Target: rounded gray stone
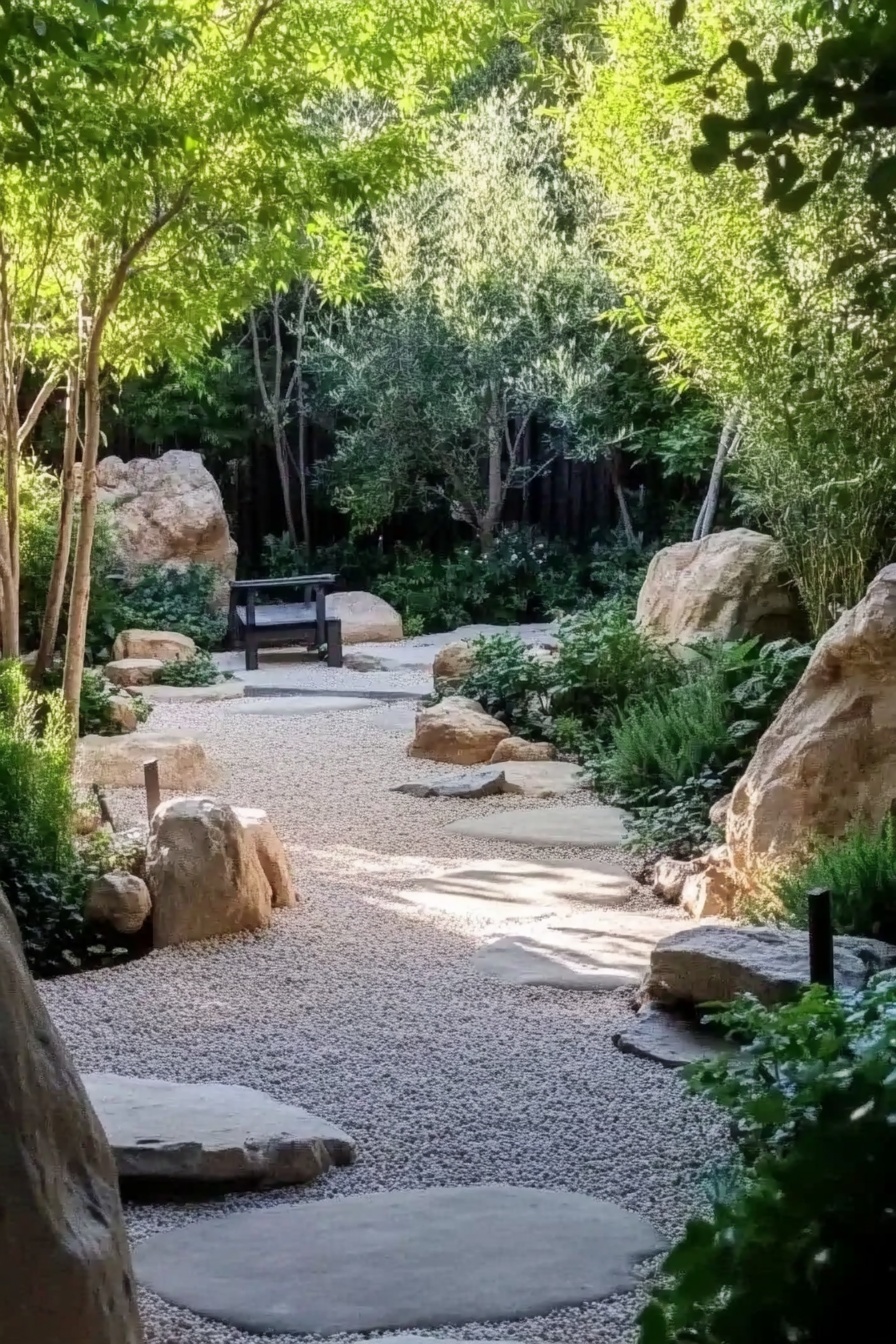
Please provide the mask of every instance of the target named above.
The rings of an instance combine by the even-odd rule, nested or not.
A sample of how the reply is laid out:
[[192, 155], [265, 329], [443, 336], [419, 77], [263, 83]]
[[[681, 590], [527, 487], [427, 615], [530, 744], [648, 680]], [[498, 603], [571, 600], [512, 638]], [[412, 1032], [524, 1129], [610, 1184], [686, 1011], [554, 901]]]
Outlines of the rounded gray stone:
[[539, 809], [496, 812], [451, 823], [446, 829], [465, 835], [547, 847], [562, 846], [589, 848], [620, 846], [625, 840], [627, 815], [620, 809], [603, 805], [585, 805]]
[[284, 1205], [198, 1222], [153, 1236], [134, 1248], [138, 1279], [145, 1287], [177, 1306], [252, 1333], [333, 1334], [438, 1327], [479, 1321], [520, 1319], [614, 1295], [634, 1285], [633, 1266], [662, 1249], [664, 1241], [647, 1221], [613, 1204], [570, 1192], [498, 1185], [396, 1191]]
[[336, 1126], [299, 1107], [282, 1103], [249, 1087], [210, 1083], [186, 1084], [155, 1079], [100, 1073], [83, 1075], [84, 1085], [112, 1148], [120, 1179], [161, 1185], [272, 1186], [310, 1182], [334, 1165], [346, 1165], [355, 1159], [355, 1145], [350, 1136]]
[[613, 1043], [623, 1053], [628, 1053], [667, 1067], [677, 1068], [732, 1053], [737, 1048], [723, 1036], [708, 1029], [692, 1018], [653, 1004], [647, 1004], [622, 1028], [613, 1034]]

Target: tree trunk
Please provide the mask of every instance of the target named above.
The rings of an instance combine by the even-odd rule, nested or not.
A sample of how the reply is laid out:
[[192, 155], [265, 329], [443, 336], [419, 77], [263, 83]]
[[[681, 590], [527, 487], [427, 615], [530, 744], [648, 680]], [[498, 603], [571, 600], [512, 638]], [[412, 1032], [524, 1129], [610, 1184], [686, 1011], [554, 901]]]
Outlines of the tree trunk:
[[739, 436], [740, 424], [740, 410], [735, 407], [729, 413], [722, 430], [708, 488], [692, 536], [693, 541], [701, 540], [710, 534], [715, 523], [726, 463]]
[[269, 392], [265, 379], [261, 358], [257, 324], [254, 311], [250, 313], [249, 319], [256, 379], [263, 406], [271, 425], [275, 458], [281, 488], [286, 524], [291, 543], [296, 550], [300, 550], [292, 505], [288, 452], [285, 436], [283, 405], [282, 376], [283, 353], [280, 320], [280, 295], [276, 291], [272, 297], [272, 326], [275, 354], [275, 365], [272, 387]]
[[62, 488], [57, 538], [42, 625], [39, 649], [32, 675], [36, 684], [41, 681], [51, 663], [56, 647], [59, 625], [70, 558], [75, 514], [75, 486], [81, 383], [79, 361], [70, 368], [67, 379], [66, 418], [62, 470]]
[[481, 520], [479, 530], [480, 544], [483, 554], [488, 554], [492, 548], [497, 528], [500, 521], [504, 496], [502, 471], [505, 428], [502, 424], [498, 396], [492, 389], [487, 416], [488, 473], [487, 509]]
[[296, 328], [296, 358], [293, 379], [297, 394], [298, 436], [298, 451], [297, 474], [299, 479], [300, 497], [300, 508], [304, 546], [310, 558], [312, 544], [307, 483], [307, 463], [306, 459], [307, 441], [307, 419], [303, 370], [304, 337], [307, 307], [311, 292], [311, 282], [306, 279], [303, 284], [302, 294]]
[[16, 657], [19, 652], [19, 565], [18, 478], [19, 442], [18, 386], [15, 339], [8, 271], [9, 258], [4, 239], [0, 237], [0, 390], [0, 459], [2, 463], [2, 478], [0, 482], [0, 651], [5, 659]]
[[87, 352], [84, 381], [84, 433], [82, 463], [81, 498], [68, 618], [63, 683], [63, 694], [68, 707], [74, 735], [77, 731], [86, 646], [86, 636], [90, 594], [92, 550], [97, 512], [97, 477], [96, 470], [100, 438], [101, 395], [100, 390], [100, 354], [102, 329], [99, 315], [94, 320]]
[[619, 451], [615, 449], [611, 453], [609, 459], [609, 466], [614, 492], [619, 510], [620, 518], [627, 544], [634, 548], [639, 547], [640, 543], [634, 529], [630, 513], [621, 482]]

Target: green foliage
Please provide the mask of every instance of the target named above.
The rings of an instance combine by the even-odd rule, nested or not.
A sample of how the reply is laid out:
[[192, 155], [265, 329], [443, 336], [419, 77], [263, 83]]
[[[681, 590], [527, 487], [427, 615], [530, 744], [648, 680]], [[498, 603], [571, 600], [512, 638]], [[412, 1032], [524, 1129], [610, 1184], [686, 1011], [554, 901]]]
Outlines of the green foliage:
[[884, 973], [862, 992], [834, 996], [815, 988], [797, 1002], [771, 1011], [746, 998], [716, 1019], [750, 1046], [746, 1053], [696, 1069], [694, 1086], [730, 1111], [743, 1156], [743, 1173], [732, 1193], [716, 1199], [709, 1217], [694, 1219], [665, 1261], [665, 1281], [641, 1316], [641, 1344], [811, 1344], [832, 1344], [842, 1336], [842, 1304], [859, 1301], [869, 1320], [887, 1318], [892, 1293], [896, 1159], [892, 1119], [896, 1105], [896, 978]]
[[226, 631], [226, 619], [217, 608], [214, 597], [220, 574], [212, 565], [191, 564], [182, 570], [167, 566], [153, 565], [144, 567], [135, 579], [123, 589], [116, 611], [116, 633], [125, 628], [137, 628], [174, 631], [192, 638], [200, 648], [209, 649], [219, 645]]
[[515, 734], [526, 737], [540, 737], [544, 735], [549, 708], [550, 669], [516, 636], [498, 635], [479, 639], [474, 642], [475, 664], [457, 693], [479, 701], [487, 712], [513, 728]]
[[213, 685], [224, 680], [209, 652], [199, 649], [191, 658], [165, 662], [155, 677], [155, 681], [159, 684], [184, 687], [201, 687]]
[[807, 862], [781, 876], [775, 884], [775, 893], [788, 920], [800, 927], [807, 928], [808, 916], [806, 893], [816, 887], [829, 888], [832, 894], [834, 927], [837, 933], [877, 937], [890, 942], [896, 941], [896, 821], [889, 816], [879, 829], [856, 828], [840, 839], [823, 842]]
[[[609, 269], [627, 297], [623, 319], [676, 388], [696, 383], [722, 411], [739, 410], [744, 436], [731, 465], [741, 508], [781, 540], [816, 635], [858, 598], [871, 574], [893, 555], [892, 505], [896, 476], [896, 404], [891, 383], [892, 341], [879, 313], [869, 320], [861, 279], [834, 264], [844, 253], [865, 248], [877, 230], [862, 193], [861, 166], [851, 153], [834, 180], [794, 214], [761, 209], [747, 155], [736, 153], [709, 177], [694, 172], [690, 161], [695, 129], [699, 121], [722, 158], [728, 149], [726, 118], [742, 114], [744, 67], [728, 53], [734, 31], [763, 70], [774, 61], [783, 42], [792, 45], [795, 70], [811, 59], [818, 43], [790, 8], [767, 0], [719, 0], [699, 7], [676, 31], [669, 27], [667, 0], [619, 0], [604, 23], [605, 59], [582, 66], [572, 130], [582, 163], [594, 172], [608, 195]], [[808, 173], [820, 170], [831, 147], [807, 131], [800, 150]], [[683, 69], [704, 70], [718, 59], [709, 114], [702, 84], [674, 78]], [[778, 103], [760, 80], [754, 87], [757, 120]], [[784, 103], [783, 117], [803, 114], [805, 107]]]
[[[710, 835], [706, 813], [713, 803], [729, 792], [746, 765], [758, 741], [801, 676], [811, 654], [811, 647], [784, 640], [764, 644], [755, 639], [739, 643], [698, 646], [683, 684], [637, 699], [622, 713], [612, 731], [608, 751], [590, 756], [585, 763], [598, 782], [637, 814], [633, 842], [681, 854], [695, 847]], [[700, 808], [706, 809], [698, 826]], [[687, 830], [692, 818], [696, 830]]]

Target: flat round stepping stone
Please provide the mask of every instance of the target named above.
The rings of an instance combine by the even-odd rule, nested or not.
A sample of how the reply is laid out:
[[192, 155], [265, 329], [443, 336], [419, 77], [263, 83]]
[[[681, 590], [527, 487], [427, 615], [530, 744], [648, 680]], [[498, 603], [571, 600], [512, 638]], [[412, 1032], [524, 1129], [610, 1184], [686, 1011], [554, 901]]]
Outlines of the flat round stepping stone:
[[541, 924], [527, 925], [525, 929], [493, 940], [478, 949], [473, 956], [474, 968], [484, 976], [514, 985], [543, 986], [569, 990], [611, 990], [639, 985], [649, 966], [651, 951], [658, 941], [681, 923], [672, 919], [612, 910], [584, 910], [579, 914]]
[[83, 1081], [112, 1148], [120, 1179], [168, 1186], [204, 1184], [265, 1187], [309, 1182], [333, 1166], [351, 1164], [356, 1154], [354, 1141], [343, 1130], [299, 1107], [284, 1104], [263, 1093], [247, 1087], [209, 1083], [187, 1084], [102, 1073], [84, 1075]]
[[566, 860], [523, 861], [497, 858], [475, 861], [436, 873], [413, 888], [401, 890], [401, 898], [421, 908], [435, 910], [460, 917], [497, 922], [538, 918], [569, 912], [579, 905], [607, 907], [619, 905], [628, 899], [633, 885], [633, 878], [622, 866], [605, 861], [592, 861], [571, 857]]
[[589, 805], [495, 812], [482, 816], [459, 820], [448, 825], [447, 829], [461, 834], [519, 844], [539, 845], [544, 847], [563, 846], [587, 848], [619, 846], [625, 841], [627, 814], [618, 808], [597, 804]]
[[174, 1305], [252, 1333], [333, 1334], [436, 1327], [480, 1321], [520, 1319], [607, 1297], [634, 1286], [633, 1266], [662, 1249], [664, 1241], [647, 1221], [613, 1204], [569, 1192], [485, 1184], [387, 1192], [283, 1205], [201, 1221], [150, 1237], [133, 1248], [138, 1279], [143, 1285]]
[[499, 766], [467, 771], [451, 776], [411, 782], [392, 787], [391, 791], [405, 795], [421, 798], [447, 798], [474, 799], [503, 793], [505, 789], [505, 777], [504, 768]]
[[737, 1047], [722, 1036], [703, 1027], [692, 1017], [649, 1003], [623, 1028], [613, 1035], [613, 1043], [621, 1052], [635, 1055], [667, 1067], [677, 1068], [732, 1053]]

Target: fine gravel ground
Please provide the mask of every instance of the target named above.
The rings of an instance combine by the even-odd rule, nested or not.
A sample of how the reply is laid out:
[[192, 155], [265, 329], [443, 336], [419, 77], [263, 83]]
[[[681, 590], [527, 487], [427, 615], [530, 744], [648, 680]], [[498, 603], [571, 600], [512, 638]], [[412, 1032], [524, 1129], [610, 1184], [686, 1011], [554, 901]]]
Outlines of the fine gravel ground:
[[[611, 1032], [631, 1011], [629, 994], [522, 988], [480, 978], [471, 968], [471, 953], [484, 939], [520, 926], [504, 914], [457, 917], [421, 909], [403, 897], [431, 874], [471, 859], [570, 859], [577, 851], [535, 849], [453, 835], [444, 824], [472, 811], [557, 805], [508, 796], [475, 801], [417, 799], [388, 792], [389, 785], [457, 769], [406, 758], [407, 733], [391, 728], [384, 708], [301, 717], [239, 715], [227, 703], [160, 705], [151, 716], [152, 730], [191, 730], [224, 772], [218, 795], [231, 803], [265, 807], [286, 844], [301, 893], [300, 909], [278, 912], [269, 932], [160, 951], [130, 965], [43, 983], [46, 1002], [81, 1068], [192, 1081], [223, 1081], [253, 1086], [314, 1111], [348, 1130], [360, 1145], [359, 1161], [303, 1189], [241, 1194], [198, 1202], [128, 1206], [133, 1239], [185, 1222], [264, 1205], [419, 1186], [499, 1182], [582, 1191], [641, 1213], [672, 1238], [701, 1203], [700, 1168], [728, 1152], [723, 1118], [708, 1105], [687, 1095], [678, 1073], [615, 1051]], [[540, 1318], [446, 1328], [444, 1335], [603, 1344], [631, 1344], [643, 1295], [640, 1291]], [[256, 1337], [190, 1315], [140, 1291], [148, 1344], [247, 1344]], [[142, 820], [143, 795], [123, 790], [110, 797], [119, 825]], [[633, 865], [629, 855], [588, 850], [577, 856]], [[658, 909], [642, 891], [625, 908]]]

